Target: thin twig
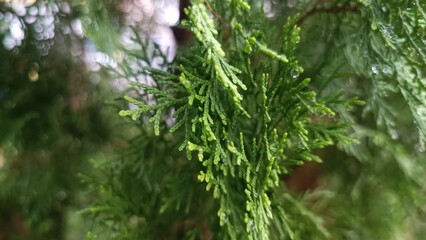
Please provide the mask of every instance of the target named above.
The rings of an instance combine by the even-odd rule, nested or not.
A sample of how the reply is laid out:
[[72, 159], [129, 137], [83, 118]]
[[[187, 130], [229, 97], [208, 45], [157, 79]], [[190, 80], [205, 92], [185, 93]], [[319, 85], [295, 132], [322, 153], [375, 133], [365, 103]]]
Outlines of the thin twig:
[[315, 5], [312, 9], [308, 11], [304, 14], [298, 19], [297, 24], [298, 25], [300, 26], [307, 18], [315, 14], [320, 13], [334, 13], [332, 14], [347, 12], [359, 12], [360, 8], [360, 6], [359, 5], [351, 6], [335, 6], [327, 8], [319, 8], [316, 3]]
[[224, 21], [223, 20], [222, 16], [212, 8], [212, 7], [208, 1], [205, 2], [207, 7], [218, 20], [220, 22]]

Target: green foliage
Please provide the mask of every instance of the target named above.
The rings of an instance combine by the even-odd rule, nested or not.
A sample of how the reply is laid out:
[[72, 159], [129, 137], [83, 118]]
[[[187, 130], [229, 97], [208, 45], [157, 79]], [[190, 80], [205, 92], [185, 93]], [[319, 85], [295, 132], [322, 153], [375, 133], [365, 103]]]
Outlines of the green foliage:
[[[16, 6], [0, 3], [0, 40], [5, 48], [0, 52], [0, 238], [37, 239], [81, 239], [80, 233], [88, 228], [76, 225], [77, 235], [72, 236], [71, 220], [90, 224], [86, 239], [412, 239], [421, 239], [424, 235], [426, 157], [424, 153], [426, 138], [426, 41], [426, 4], [419, 0], [388, 1], [368, 0], [327, 0], [282, 1], [228, 0], [224, 1], [192, 0], [184, 12], [184, 19], [176, 29], [191, 32], [193, 38], [188, 46], [178, 46], [177, 56], [171, 63], [161, 48], [144, 36], [145, 26], [126, 26], [118, 1], [40, 1], [26, 8], [27, 14], [18, 13]], [[83, 56], [95, 47], [113, 58], [104, 69], [109, 73], [88, 71]], [[7, 26], [15, 18], [23, 27], [24, 35], [21, 44], [10, 45], [11, 29]], [[124, 92], [112, 93], [108, 84], [117, 80], [126, 80], [130, 87]], [[84, 36], [68, 32], [80, 20], [85, 30]], [[54, 36], [40, 34], [39, 26], [54, 30]], [[120, 42], [130, 29], [131, 38], [122, 47]], [[46, 10], [53, 20], [40, 13]]]
[[71, 209], [81, 208], [81, 193], [84, 188], [76, 174], [82, 172], [89, 173], [91, 168], [89, 158], [97, 154], [98, 149], [110, 139], [114, 132], [110, 122], [115, 116], [103, 108], [103, 93], [90, 93], [101, 89], [107, 91], [103, 84], [96, 85], [89, 81], [89, 77], [97, 77], [97, 74], [89, 75], [81, 58], [76, 58], [68, 46], [81, 47], [81, 40], [74, 34], [64, 34], [58, 30], [71, 25], [72, 17], [58, 13], [55, 3], [40, 3], [31, 7], [32, 16], [36, 13], [32, 22], [26, 20], [26, 16], [16, 13], [14, 9], [0, 6], [0, 25], [11, 19], [19, 19], [11, 25], [18, 32], [20, 25], [25, 36], [20, 45], [7, 49], [6, 38], [10, 36], [10, 32], [5, 31], [0, 34], [0, 183], [0, 239], [65, 239], [67, 231], [76, 236], [85, 232], [85, 228], [74, 228], [68, 222], [68, 215]]
[[[351, 127], [352, 137], [360, 141], [360, 144], [340, 146], [350, 157], [344, 155], [337, 158], [346, 160], [340, 163], [335, 161], [325, 162], [326, 166], [325, 180], [329, 185], [319, 201], [314, 202], [313, 209], [336, 222], [327, 227], [334, 239], [349, 238], [374, 239], [380, 238], [391, 239], [399, 239], [409, 236], [417, 238], [423, 233], [419, 225], [417, 211], [423, 212], [418, 204], [407, 204], [424, 202], [419, 183], [423, 181], [425, 156], [422, 152], [422, 124], [418, 124], [418, 113], [410, 113], [414, 107], [420, 109], [424, 107], [421, 84], [414, 87], [411, 83], [424, 81], [424, 76], [415, 74], [418, 70], [424, 68], [424, 63], [414, 63], [415, 56], [401, 53], [414, 47], [408, 38], [420, 40], [421, 34], [412, 33], [404, 36], [402, 25], [403, 21], [388, 21], [406, 12], [422, 12], [425, 7], [420, 4], [396, 4], [370, 1], [365, 3], [368, 7], [354, 3], [333, 7], [317, 4], [303, 21], [302, 30], [305, 25], [306, 29], [302, 34], [302, 46], [313, 46], [308, 50], [318, 52], [313, 61], [305, 61], [307, 74], [316, 75], [318, 80], [315, 84], [321, 91], [320, 96], [340, 92], [348, 96], [357, 95], [366, 101], [366, 107], [361, 111], [349, 113], [344, 107], [337, 107], [338, 116], [354, 123]], [[309, 56], [309, 51], [299, 51], [300, 56], [304, 59]], [[420, 134], [420, 138], [413, 137], [416, 124]], [[406, 98], [412, 94], [419, 96], [419, 101], [413, 102], [414, 98]], [[413, 21], [419, 24], [423, 21], [421, 17]], [[313, 36], [320, 36], [321, 44], [316, 40]], [[328, 14], [338, 10], [337, 14]], [[313, 198], [308, 193], [307, 198]]]
[[[310, 79], [298, 78], [303, 70], [298, 64], [295, 52], [300, 30], [296, 25], [297, 18], [289, 18], [283, 27], [280, 52], [273, 51], [262, 39], [264, 34], [260, 28], [246, 29], [239, 22], [243, 22], [249, 26], [253, 17], [246, 3], [232, 2], [240, 12], [229, 14], [230, 19], [220, 18], [224, 22], [232, 22], [231, 28], [236, 32], [228, 39], [219, 39], [224, 34], [208, 11], [209, 3], [198, 0], [187, 9], [189, 19], [183, 24], [193, 31], [199, 44], [177, 59], [170, 69], [180, 75], [147, 68], [144, 70], [156, 80], [157, 86], [153, 87], [145, 84], [131, 83], [135, 86], [156, 97], [156, 104], [151, 104], [128, 97], [124, 98], [139, 108], [119, 112], [121, 116], [131, 115], [135, 121], [138, 116], [151, 115], [150, 122], [154, 123], [155, 135], [160, 135], [160, 123], [166, 110], [175, 107], [176, 124], [168, 130], [174, 134], [185, 136], [179, 150], [186, 150], [187, 159], [192, 159], [195, 152], [202, 169], [198, 174], [198, 180], [205, 183], [207, 192], [211, 190], [216, 202], [218, 221], [224, 232], [216, 234], [224, 239], [268, 239], [273, 212], [280, 210], [282, 225], [276, 225], [277, 231], [294, 235], [285, 216], [286, 209], [281, 207], [283, 202], [274, 192], [281, 185], [280, 176], [289, 172], [292, 166], [301, 164], [305, 161], [321, 161], [312, 151], [339, 142], [344, 143], [353, 142], [351, 138], [346, 137], [345, 123], [333, 118], [335, 114], [325, 100], [317, 100], [314, 92], [308, 90]], [[264, 16], [256, 19], [266, 25], [270, 21]], [[307, 211], [300, 207], [302, 216]], [[252, 9], [255, 13], [260, 9]], [[324, 229], [316, 223], [319, 229]]]
[[[156, 88], [142, 84], [133, 84], [156, 97], [156, 104], [150, 105], [129, 97], [125, 99], [136, 105], [137, 109], [120, 111], [121, 116], [132, 115], [133, 119], [152, 113], [151, 121], [155, 126], [155, 134], [159, 134], [162, 116], [170, 106], [176, 108], [176, 124], [169, 129], [173, 134], [185, 136], [179, 150], [186, 150], [188, 159], [192, 159], [194, 151], [202, 167], [197, 179], [206, 184], [206, 190], [212, 190], [217, 206], [218, 221], [224, 233], [216, 233], [220, 239], [268, 239], [273, 235], [297, 240], [308, 234], [312, 238], [337, 238], [348, 237], [349, 232], [340, 234], [337, 229], [306, 208], [307, 206], [287, 193], [280, 178], [291, 171], [293, 165], [299, 165], [306, 161], [322, 161], [313, 151], [337, 143], [362, 163], [352, 191], [352, 203], [344, 209], [369, 207], [374, 213], [364, 221], [356, 219], [365, 213], [341, 210], [336, 214], [325, 212], [335, 218], [349, 218], [349, 222], [342, 221], [344, 228], [357, 228], [364, 238], [392, 237], [394, 232], [386, 230], [398, 217], [410, 215], [409, 210], [390, 215], [388, 223], [381, 223], [380, 228], [369, 232], [370, 219], [380, 213], [375, 201], [388, 201], [388, 196], [406, 191], [391, 184], [385, 187], [379, 177], [364, 187], [359, 187], [365, 176], [375, 176], [383, 172], [383, 163], [370, 162], [379, 155], [392, 161], [385, 166], [394, 166], [391, 172], [400, 176], [399, 183], [414, 193], [420, 176], [412, 166], [403, 146], [386, 148], [380, 151], [373, 149], [390, 146], [389, 137], [354, 124], [355, 116], [347, 110], [361, 103], [356, 96], [367, 96], [366, 112], [371, 111], [376, 115], [378, 127], [384, 126], [392, 138], [398, 138], [397, 110], [388, 103], [388, 95], [398, 89], [412, 110], [414, 120], [420, 132], [420, 148], [422, 148], [424, 131], [422, 115], [424, 94], [421, 71], [423, 64], [421, 36], [413, 35], [414, 28], [420, 30], [424, 21], [420, 20], [423, 10], [420, 4], [407, 5], [404, 11], [390, 4], [382, 5], [367, 1], [364, 6], [354, 3], [332, 6], [315, 2], [310, 10], [299, 17], [289, 17], [280, 33], [277, 47], [277, 36], [270, 38], [270, 30], [265, 26], [276, 26], [263, 13], [262, 9], [240, 1], [229, 1], [232, 7], [228, 9], [218, 2], [194, 1], [187, 11], [189, 19], [182, 25], [190, 28], [199, 44], [178, 58], [167, 73], [151, 69], [145, 69], [159, 83]], [[320, 29], [328, 39], [327, 52], [322, 53], [312, 49], [317, 56], [312, 60], [296, 53], [310, 54], [297, 46], [300, 40], [298, 24], [315, 26], [314, 19], [329, 23]], [[350, 77], [370, 81], [370, 89], [351, 86], [343, 83]], [[380, 186], [386, 189], [385, 193], [374, 195], [359, 190]], [[354, 146], [355, 140], [371, 139], [377, 144], [364, 148], [362, 142]], [[336, 197], [322, 197], [326, 205], [342, 198], [337, 187]], [[305, 75], [297, 60], [300, 56], [309, 68]], [[314, 39], [319, 30], [310, 36], [303, 33], [307, 39], [302, 44]], [[335, 29], [335, 35], [326, 35], [325, 28]], [[407, 201], [418, 199], [418, 195], [407, 194]], [[313, 84], [304, 76], [311, 76], [318, 81]], [[405, 16], [398, 22], [392, 20], [396, 16]], [[364, 40], [349, 44], [351, 38]], [[309, 87], [316, 89], [320, 94], [309, 91]], [[397, 202], [387, 202], [395, 209]], [[353, 136], [346, 135], [350, 128]], [[400, 33], [393, 29], [405, 29]], [[234, 32], [229, 37], [227, 31]], [[268, 46], [275, 46], [277, 51]]]
[[426, 44], [424, 40], [426, 24], [425, 4], [418, 1], [407, 1], [397, 4], [391, 2], [383, 4], [382, 2], [372, 1], [366, 3], [366, 14], [370, 15], [371, 31], [372, 40], [370, 49], [373, 51], [372, 74], [382, 73], [378, 76], [376, 81], [380, 82], [382, 76], [393, 78], [395, 87], [400, 91], [411, 110], [414, 120], [419, 131], [420, 143], [420, 149], [424, 152], [426, 140], [426, 103], [424, 69], [426, 65], [426, 53], [425, 55]]

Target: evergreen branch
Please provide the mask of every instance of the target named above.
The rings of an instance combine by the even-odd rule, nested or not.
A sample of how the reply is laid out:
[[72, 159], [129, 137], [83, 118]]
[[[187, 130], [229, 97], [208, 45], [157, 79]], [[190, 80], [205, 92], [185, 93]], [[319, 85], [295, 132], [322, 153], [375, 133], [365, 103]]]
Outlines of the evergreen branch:
[[227, 63], [225, 59], [225, 53], [222, 49], [221, 45], [215, 37], [217, 34], [213, 20], [208, 14], [208, 12], [202, 1], [195, 1], [190, 8], [186, 9], [186, 12], [189, 17], [189, 22], [186, 22], [187, 27], [188, 25], [194, 33], [197, 39], [205, 48], [204, 52], [206, 55], [203, 61], [207, 65], [206, 67], [211, 70], [212, 79], [216, 79], [220, 81], [222, 85], [228, 92], [232, 98], [233, 101], [240, 111], [247, 115], [241, 104], [242, 97], [238, 91], [239, 88], [246, 90], [246, 86], [242, 82], [237, 76], [241, 71]]
[[[404, 55], [403, 59], [394, 60], [393, 64], [397, 67], [396, 78], [398, 83], [398, 87], [405, 99], [411, 110], [414, 120], [419, 132], [420, 149], [425, 149], [426, 141], [426, 114], [424, 113], [426, 108], [426, 96], [424, 96], [425, 85], [426, 80], [417, 74], [417, 69], [426, 67], [426, 54], [423, 49], [426, 49], [426, 43], [418, 36], [411, 34], [416, 29], [424, 29], [426, 25], [423, 12], [422, 5], [420, 4], [409, 7], [395, 9], [388, 5], [382, 6], [374, 0], [365, 5], [367, 9], [373, 17], [373, 28], [377, 26], [380, 33], [385, 42], [392, 48], [386, 50], [387, 57], [392, 56], [392, 59], [397, 59], [397, 56]], [[393, 21], [389, 21], [388, 14], [396, 14], [397, 18]], [[414, 50], [418, 54], [419, 58], [413, 58], [412, 53], [408, 49]], [[388, 10], [384, 15], [382, 12], [382, 7]], [[421, 95], [418, 97], [411, 93], [416, 92]], [[397, 24], [402, 27], [397, 32]], [[384, 52], [377, 52], [381, 55], [384, 55]], [[417, 61], [419, 63], [412, 64]]]
[[[230, 239], [268, 239], [270, 232], [270, 225], [273, 220], [272, 203], [276, 201], [272, 192], [280, 183], [280, 175], [290, 172], [293, 165], [301, 164], [305, 161], [320, 161], [319, 157], [312, 153], [312, 149], [321, 148], [330, 145], [335, 141], [350, 142], [349, 138], [345, 137], [345, 126], [326, 129], [328, 125], [315, 124], [310, 121], [310, 115], [334, 115], [333, 111], [322, 102], [317, 100], [314, 92], [308, 90], [310, 79], [298, 80], [299, 75], [304, 71], [298, 64], [295, 55], [296, 44], [299, 40], [300, 29], [296, 25], [296, 18], [290, 18], [284, 27], [281, 53], [272, 50], [264, 43], [257, 39], [256, 34], [244, 34], [238, 20], [232, 27], [237, 30], [236, 39], [243, 39], [245, 44], [237, 49], [238, 54], [247, 59], [258, 51], [264, 54], [265, 60], [278, 64], [280, 70], [268, 72], [269, 68], [258, 69], [248, 61], [235, 61], [233, 56], [226, 56], [224, 48], [216, 38], [219, 33], [203, 1], [194, 1], [192, 6], [186, 10], [189, 19], [185, 24], [191, 28], [197, 38], [199, 46], [192, 49], [188, 55], [177, 60], [179, 76], [150, 68], [143, 70], [156, 78], [157, 86], [138, 83], [131, 84], [156, 97], [156, 104], [147, 104], [130, 97], [124, 98], [129, 102], [135, 104], [138, 108], [119, 112], [124, 116], [130, 115], [134, 119], [150, 114], [149, 121], [154, 124], [155, 134], [159, 135], [161, 116], [169, 109], [173, 107], [177, 109], [175, 113], [176, 123], [168, 131], [175, 133], [182, 132], [184, 136], [178, 151], [186, 150], [186, 155], [189, 160], [196, 156], [200, 166], [197, 176], [198, 181], [203, 182], [207, 191], [212, 191], [213, 198], [217, 199], [219, 223]], [[250, 16], [248, 11], [245, 15], [237, 13], [230, 16], [237, 18]], [[244, 84], [239, 76], [246, 76], [252, 80]], [[236, 1], [232, 4], [241, 4], [241, 11], [247, 10], [242, 1]], [[252, 100], [249, 114], [243, 106]], [[162, 206], [163, 211], [169, 208], [169, 203]]]

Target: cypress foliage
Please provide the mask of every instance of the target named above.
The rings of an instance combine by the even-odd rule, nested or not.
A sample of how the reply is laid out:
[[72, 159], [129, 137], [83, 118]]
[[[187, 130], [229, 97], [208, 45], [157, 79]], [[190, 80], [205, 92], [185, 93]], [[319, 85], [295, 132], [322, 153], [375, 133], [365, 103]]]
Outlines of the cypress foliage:
[[[323, 3], [319, 2], [305, 3], [289, 8], [283, 3], [270, 3], [283, 10], [276, 17], [268, 18], [261, 3], [238, 1], [192, 1], [186, 12], [188, 19], [181, 24], [192, 31], [198, 44], [177, 57], [167, 71], [143, 68], [142, 72], [156, 79], [157, 87], [133, 82], [134, 87], [155, 96], [156, 103], [147, 102], [135, 97], [124, 97], [138, 108], [120, 111], [120, 115], [142, 120], [143, 128], [149, 120], [154, 126], [154, 134], [162, 138], [171, 134], [179, 151], [185, 151], [187, 160], [196, 159], [200, 163], [187, 163], [182, 166], [172, 166], [175, 171], [189, 164], [198, 165], [197, 170], [186, 174], [195, 175], [211, 194], [200, 198], [207, 198], [200, 214], [191, 213], [193, 192], [198, 191], [199, 186], [179, 188], [176, 182], [183, 174], [167, 180], [176, 187], [163, 190], [176, 193], [160, 197], [160, 213], [167, 215], [169, 211], [181, 211], [182, 200], [186, 208], [178, 222], [192, 221], [206, 223], [214, 239], [341, 239], [352, 235], [367, 239], [396, 237], [396, 231], [389, 231], [398, 217], [409, 216], [411, 210], [404, 211], [402, 205], [419, 197], [417, 167], [410, 167], [411, 158], [425, 158], [420, 154], [424, 146], [422, 110], [425, 105], [421, 69], [424, 64], [421, 36], [406, 31], [421, 29], [423, 6], [417, 3], [395, 4], [384, 4], [372, 2]], [[317, 151], [331, 145], [338, 145], [344, 159], [357, 166], [352, 173], [334, 173], [338, 183], [325, 180], [324, 191], [316, 191], [297, 197], [289, 193], [282, 178], [296, 165], [301, 165], [305, 162], [330, 158], [332, 154]], [[409, 120], [399, 123], [398, 108], [391, 105], [392, 100], [402, 104], [401, 99], [411, 109], [413, 120], [419, 132], [418, 149], [410, 149], [394, 141], [409, 132], [403, 132], [401, 125], [410, 125]], [[317, 194], [319, 199], [314, 202], [314, 207], [321, 202], [326, 206], [319, 215], [302, 202]], [[170, 108], [175, 108], [175, 124], [169, 128], [163, 121]], [[378, 177], [383, 173], [400, 176], [394, 185], [386, 183], [385, 177]], [[400, 210], [386, 214], [380, 210], [380, 201]], [[388, 220], [378, 220], [370, 211], [387, 216]], [[327, 163], [334, 168], [344, 168], [345, 163]], [[411, 193], [401, 196], [411, 185], [415, 190]], [[199, 229], [201, 238], [209, 238], [209, 234]], [[130, 76], [132, 71], [126, 71], [125, 62], [122, 76]], [[383, 187], [383, 193], [371, 193], [374, 189]], [[340, 210], [333, 209], [334, 204], [347, 206]], [[306, 73], [298, 61], [308, 66]], [[176, 148], [165, 151], [172, 152], [179, 156]], [[298, 8], [307, 10], [294, 15]], [[361, 120], [360, 113], [364, 114], [368, 120]], [[169, 235], [155, 235], [168, 239]], [[367, 208], [369, 213], [365, 215], [363, 208]], [[392, 19], [399, 15], [399, 22]], [[178, 161], [175, 156], [169, 161]], [[323, 41], [316, 41], [319, 35]], [[367, 118], [371, 111], [374, 116]]]
[[[72, 8], [85, 25], [86, 37], [114, 60], [103, 66], [105, 80], [125, 79], [130, 87], [116, 100], [107, 88], [99, 87], [93, 97], [95, 111], [86, 103], [87, 111], [103, 119], [93, 124], [90, 117], [76, 120], [75, 126], [80, 129], [81, 147], [70, 149], [82, 164], [46, 181], [53, 186], [65, 186], [79, 174], [83, 184], [74, 186], [76, 196], [85, 190], [85, 206], [81, 207], [81, 217], [92, 223], [86, 239], [401, 239], [417, 239], [424, 235], [425, 172], [426, 116], [426, 40], [426, 4], [419, 0], [387, 1], [366, 0], [320, 1], [190, 0], [178, 28], [191, 32], [193, 38], [188, 46], [180, 45], [174, 59], [141, 33], [142, 26], [130, 26], [121, 19], [115, 1], [70, 2]], [[28, 102], [18, 94], [41, 91], [50, 99], [55, 88], [66, 94], [71, 86], [61, 84], [55, 79], [65, 69], [55, 68], [43, 87], [25, 88], [28, 75], [22, 75], [22, 81], [17, 81], [11, 70], [15, 58], [30, 59], [41, 56], [21, 48], [22, 53], [0, 56], [4, 60], [0, 90], [16, 88], [16, 102], [22, 106], [22, 115], [15, 112], [1, 94], [1, 128], [11, 132], [0, 136], [0, 150], [16, 149], [15, 154], [6, 154], [9, 163], [0, 170], [0, 182], [5, 183], [13, 177], [12, 164], [26, 161], [25, 156], [33, 156], [33, 148], [57, 154], [64, 152], [60, 140], [75, 133], [63, 130], [63, 124], [73, 124], [76, 115], [54, 100], [46, 114], [35, 114], [44, 122], [62, 112], [57, 125], [48, 124], [32, 125]], [[34, 203], [17, 202], [32, 224], [41, 223], [40, 219], [49, 219], [42, 212], [36, 220], [25, 212], [45, 199], [29, 196]], [[64, 162], [51, 160], [44, 171], [55, 176]], [[121, 45], [119, 30], [130, 29], [131, 41]], [[1, 199], [11, 199], [13, 184], [1, 191]], [[27, 175], [23, 174], [12, 180], [19, 185]], [[30, 136], [40, 136], [39, 145], [29, 141]], [[48, 125], [48, 141], [40, 132]], [[55, 51], [51, 50], [45, 59], [55, 58]], [[48, 196], [41, 190], [35, 190], [37, 196]], [[71, 66], [82, 67], [74, 62], [64, 59]], [[55, 61], [48, 61], [43, 67], [53, 66]], [[54, 236], [41, 232], [37, 236]], [[101, 99], [113, 104], [100, 103]]]

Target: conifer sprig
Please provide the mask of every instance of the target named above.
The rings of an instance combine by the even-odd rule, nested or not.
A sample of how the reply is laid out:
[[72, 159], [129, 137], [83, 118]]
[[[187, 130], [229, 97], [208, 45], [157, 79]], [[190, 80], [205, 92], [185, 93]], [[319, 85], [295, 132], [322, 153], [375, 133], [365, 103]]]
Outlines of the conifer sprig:
[[372, 66], [372, 70], [374, 74], [387, 75], [396, 79], [397, 86], [411, 110], [416, 125], [419, 131], [420, 150], [424, 151], [426, 142], [426, 81], [423, 70], [426, 66], [426, 41], [424, 41], [424, 29], [426, 29], [426, 16], [425, 12], [426, 6], [423, 2], [416, 0], [407, 2], [401, 6], [396, 6], [395, 3], [383, 3], [379, 1], [372, 1], [364, 2], [366, 12], [371, 15], [371, 27], [376, 40], [376, 44], [382, 44], [386, 47], [372, 46], [377, 55], [378, 65]]
[[[210, 73], [212, 79], [218, 80], [231, 96], [233, 101], [240, 110], [244, 111], [240, 103], [242, 99], [239, 89], [246, 90], [246, 87], [243, 83], [236, 75], [242, 72], [238, 68], [234, 67], [228, 63], [225, 57], [225, 53], [222, 48], [216, 37], [218, 33], [215, 27], [215, 24], [206, 7], [204, 1], [194, 1], [191, 7], [186, 9], [186, 12], [189, 18], [188, 22], [184, 23], [184, 25], [188, 26], [195, 35], [197, 39], [204, 47], [202, 50], [204, 55], [203, 62]], [[183, 82], [185, 78], [185, 74], [180, 74]]]
[[[223, 14], [231, 17], [236, 22], [232, 26], [238, 33], [231, 37], [234, 41], [224, 40], [236, 44], [236, 51], [225, 54], [227, 44], [221, 44], [216, 36], [221, 33], [216, 29], [211, 6], [204, 1], [195, 1], [187, 10], [189, 20], [184, 24], [193, 31], [197, 39], [198, 46], [192, 48], [191, 52], [175, 61], [179, 69], [179, 75], [167, 77], [171, 73], [163, 73], [157, 70], [149, 73], [158, 82], [156, 87], [140, 84], [133, 84], [156, 97], [156, 104], [150, 106], [134, 98], [125, 98], [139, 108], [132, 110], [123, 110], [120, 114], [138, 117], [155, 112], [151, 120], [155, 126], [155, 134], [159, 134], [161, 114], [168, 108], [175, 107], [176, 124], [169, 130], [174, 133], [184, 131], [180, 150], [186, 149], [187, 159], [192, 159], [194, 152], [203, 169], [198, 173], [198, 180], [206, 184], [206, 190], [212, 190], [213, 196], [217, 201], [217, 211], [220, 225], [224, 228], [223, 239], [268, 239], [274, 209], [281, 204], [272, 192], [281, 185], [280, 176], [291, 171], [293, 165], [313, 160], [320, 161], [319, 157], [312, 153], [312, 150], [330, 145], [337, 141], [350, 141], [345, 135], [346, 124], [336, 125], [327, 129], [326, 122], [311, 120], [312, 116], [333, 118], [334, 112], [322, 102], [316, 99], [316, 94], [308, 90], [310, 79], [298, 79], [303, 70], [299, 65], [295, 56], [295, 47], [299, 39], [299, 29], [296, 25], [296, 18], [289, 18], [284, 28], [281, 53], [274, 51], [261, 41], [262, 29], [253, 29], [253, 34], [244, 34], [241, 22], [248, 23], [251, 15], [246, 7], [241, 8], [246, 14]], [[250, 59], [258, 53], [262, 53], [265, 65], [251, 64]], [[176, 91], [164, 90], [177, 87]], [[170, 94], [180, 90], [180, 94]], [[278, 206], [272, 206], [272, 202], [276, 202]], [[289, 231], [281, 228], [280, 231]]]

